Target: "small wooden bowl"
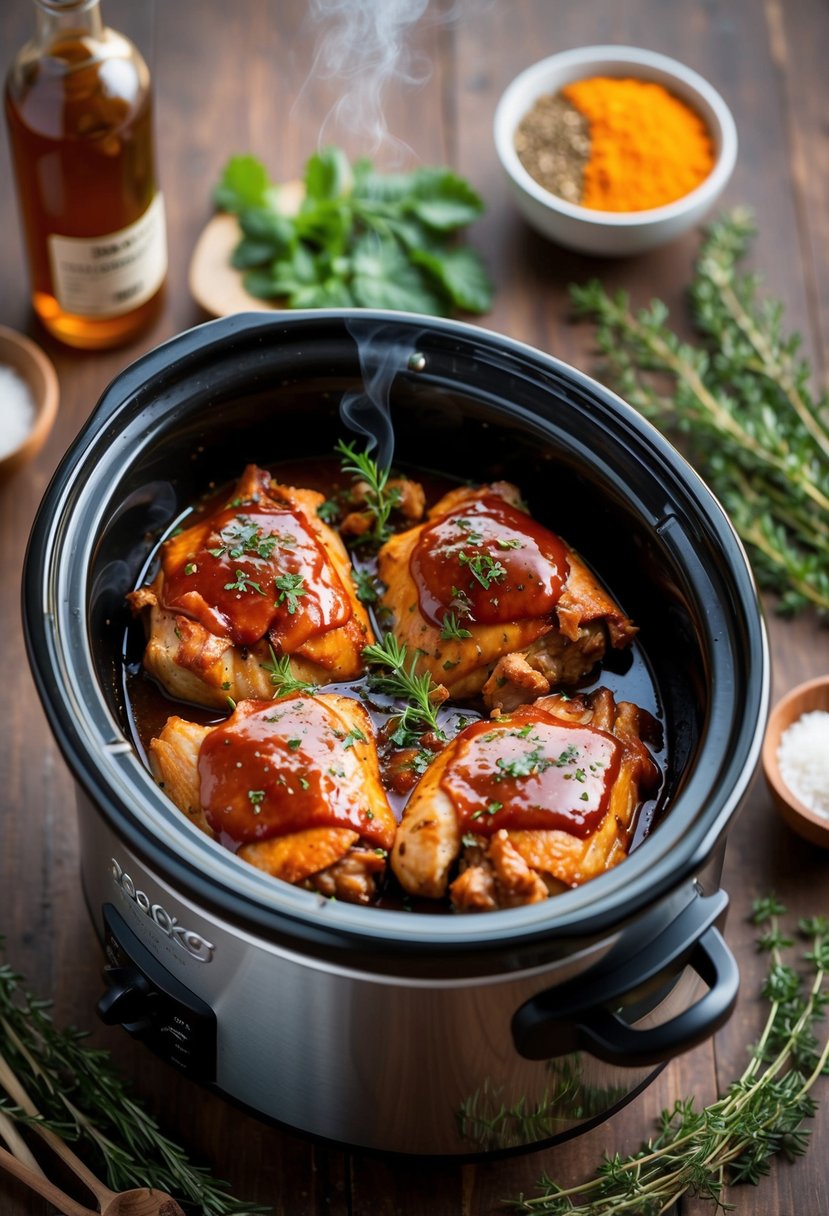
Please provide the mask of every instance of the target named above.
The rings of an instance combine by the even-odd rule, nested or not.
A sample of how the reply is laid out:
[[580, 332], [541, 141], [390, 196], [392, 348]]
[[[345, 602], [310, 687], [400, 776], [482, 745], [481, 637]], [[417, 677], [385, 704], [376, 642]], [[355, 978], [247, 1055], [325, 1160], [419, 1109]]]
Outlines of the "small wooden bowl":
[[824, 675], [795, 687], [777, 703], [770, 716], [765, 736], [762, 757], [764, 776], [776, 807], [787, 825], [807, 840], [823, 848], [829, 848], [829, 819], [804, 805], [783, 781], [778, 764], [778, 749], [782, 733], [804, 714], [816, 710], [829, 711], [829, 675]]
[[0, 325], [0, 364], [10, 368], [28, 385], [34, 405], [33, 421], [28, 433], [19, 446], [0, 458], [0, 482], [17, 471], [38, 452], [48, 436], [56, 417], [59, 398], [58, 378], [53, 364], [43, 350], [34, 342], [18, 332]]

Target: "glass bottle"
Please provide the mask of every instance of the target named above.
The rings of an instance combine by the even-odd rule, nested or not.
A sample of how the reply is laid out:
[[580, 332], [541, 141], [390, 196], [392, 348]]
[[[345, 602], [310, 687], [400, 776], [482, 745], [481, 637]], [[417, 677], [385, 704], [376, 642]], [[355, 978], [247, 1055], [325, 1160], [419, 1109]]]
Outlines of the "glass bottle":
[[6, 77], [5, 104], [20, 212], [26, 240], [34, 310], [49, 332], [71, 346], [95, 349], [126, 341], [156, 314], [166, 273], [167, 259], [163, 201], [156, 184], [150, 78], [146, 64], [131, 41], [104, 26], [98, 0], [35, 0], [36, 36], [19, 51]]

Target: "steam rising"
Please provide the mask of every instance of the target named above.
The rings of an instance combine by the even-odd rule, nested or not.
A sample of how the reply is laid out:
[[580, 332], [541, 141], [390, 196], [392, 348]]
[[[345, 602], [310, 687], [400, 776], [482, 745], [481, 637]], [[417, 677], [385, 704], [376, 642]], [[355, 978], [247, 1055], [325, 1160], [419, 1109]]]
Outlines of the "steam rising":
[[329, 135], [329, 128], [334, 127], [359, 137], [365, 154], [372, 155], [389, 142], [400, 143], [389, 137], [383, 110], [383, 97], [389, 82], [417, 87], [428, 79], [430, 72], [429, 60], [406, 45], [410, 32], [427, 11], [430, 0], [309, 0], [309, 17], [320, 29], [310, 76], [342, 82], [341, 95], [324, 122], [320, 134], [320, 144], [338, 141]]
[[357, 318], [346, 321], [346, 327], [357, 345], [365, 391], [345, 393], [340, 404], [340, 417], [349, 429], [366, 438], [366, 450], [371, 453], [380, 468], [388, 468], [392, 463], [395, 439], [390, 413], [390, 391], [397, 373], [407, 366], [410, 355], [416, 350], [421, 331], [398, 322], [384, 324]]

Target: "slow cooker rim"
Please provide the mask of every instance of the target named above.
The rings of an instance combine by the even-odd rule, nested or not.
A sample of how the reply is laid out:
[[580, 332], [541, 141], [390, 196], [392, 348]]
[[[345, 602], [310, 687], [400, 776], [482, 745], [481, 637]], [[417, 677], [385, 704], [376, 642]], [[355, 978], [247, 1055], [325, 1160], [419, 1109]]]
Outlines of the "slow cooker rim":
[[[683, 477], [709, 509], [715, 508], [720, 538], [737, 558], [742, 606], [752, 601], [757, 615], [747, 614], [751, 649], [761, 654], [762, 682], [755, 695], [758, 721], [738, 779], [712, 819], [688, 837], [679, 873], [676, 858], [647, 859], [647, 888], [635, 901], [632, 888], [638, 875], [631, 872], [637, 853], [626, 861], [624, 881], [609, 882], [615, 874], [604, 875], [588, 884], [599, 898], [577, 898], [584, 888], [558, 898], [553, 924], [547, 905], [489, 913], [471, 924], [468, 918], [446, 917], [440, 933], [436, 933], [435, 918], [341, 905], [331, 910], [323, 932], [377, 941], [386, 936], [396, 947], [489, 949], [539, 938], [582, 937], [602, 933], [643, 906], [654, 901], [705, 863], [746, 790], [759, 754], [762, 719], [768, 703], [767, 641], [756, 593], [745, 555], [729, 521], [707, 487], [661, 434], [617, 396], [585, 374], [530, 346], [466, 323], [394, 313], [359, 312], [360, 321], [380, 323], [391, 320], [483, 344], [545, 366], [623, 413], [638, 432], [644, 432], [671, 464], [681, 462]], [[131, 846], [167, 876], [175, 872], [176, 881], [206, 906], [215, 906], [233, 919], [258, 922], [262, 929], [284, 928], [285, 917], [308, 930], [304, 914], [294, 909], [270, 908], [217, 885], [215, 879], [184, 864], [130, 816], [129, 808], [113, 798], [97, 767], [94, 778], [76, 749], [80, 742], [75, 724], [60, 696], [56, 703], [40, 666], [26, 606], [38, 601], [33, 571], [47, 559], [51, 538], [44, 534], [44, 520], [64, 501], [81, 474], [87, 449], [93, 449], [100, 423], [127, 409], [135, 392], [146, 382], [153, 368], [168, 374], [197, 356], [210, 344], [211, 348], [278, 327], [318, 326], [355, 317], [350, 309], [265, 318], [259, 314], [242, 314], [229, 320], [211, 322], [179, 335], [144, 355], [111, 382], [85, 427], [58, 468], [43, 500], [30, 540], [24, 585], [24, 617], [27, 643], [38, 689], [64, 755], [80, 784]], [[311, 895], [309, 911], [318, 917], [318, 901]], [[170, 349], [178, 347], [179, 359], [169, 362]], [[596, 883], [616, 890], [596, 892]]]

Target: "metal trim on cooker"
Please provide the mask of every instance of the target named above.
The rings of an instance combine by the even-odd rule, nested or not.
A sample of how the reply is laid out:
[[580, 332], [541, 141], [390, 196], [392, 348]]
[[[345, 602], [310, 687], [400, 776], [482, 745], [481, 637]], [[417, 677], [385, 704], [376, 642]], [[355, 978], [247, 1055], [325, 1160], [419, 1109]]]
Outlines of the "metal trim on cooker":
[[[429, 383], [428, 361], [442, 338], [458, 357], [514, 373], [517, 392], [524, 377], [577, 401], [580, 409], [616, 418], [631, 444], [659, 465], [661, 476], [683, 500], [692, 502], [705, 520], [706, 535], [728, 557], [734, 581], [732, 611], [713, 624], [700, 604], [700, 626], [711, 640], [709, 685], [717, 685], [718, 646], [729, 629], [740, 629], [746, 649], [757, 661], [745, 714], [730, 728], [716, 704], [702, 728], [701, 745], [729, 727], [730, 747], [722, 747], [717, 774], [693, 772], [661, 827], [622, 866], [546, 903], [488, 914], [484, 917], [427, 916], [328, 902], [259, 874], [184, 823], [155, 785], [111, 715], [94, 681], [83, 605], [88, 604], [90, 563], [99, 526], [110, 505], [107, 496], [84, 482], [91, 466], [114, 475], [125, 450], [132, 460], [153, 438], [153, 430], [141, 428], [138, 410], [152, 392], [156, 411], [164, 408], [165, 387], [176, 377], [198, 382], [200, 361], [228, 359], [236, 347], [286, 338], [300, 342], [354, 316], [347, 309], [274, 318], [254, 314], [208, 323], [173, 339], [141, 358], [112, 383], [57, 471], [44, 498], [30, 541], [24, 581], [25, 633], [38, 689], [62, 750], [79, 783], [102, 809], [128, 845], [207, 908], [215, 908], [234, 922], [328, 947], [385, 946], [396, 951], [508, 951], [515, 959], [535, 943], [589, 939], [627, 921], [702, 867], [746, 792], [758, 760], [769, 694], [768, 644], [755, 588], [742, 546], [724, 512], [699, 477], [656, 430], [616, 396], [584, 374], [531, 347], [471, 325], [403, 314], [363, 313], [361, 323], [400, 322], [421, 335], [418, 346], [428, 357], [422, 380]], [[73, 543], [71, 570], [63, 572], [51, 558], [68, 535]], [[545, 433], [537, 414], [511, 403], [509, 416]], [[701, 803], [717, 796], [718, 787], [731, 791], [710, 819]], [[669, 511], [665, 514], [666, 543], [673, 544]], [[149, 815], [136, 805], [136, 788], [146, 800]], [[486, 387], [475, 385], [474, 396], [485, 399]], [[40, 584], [43, 570], [51, 571], [51, 584]], [[66, 520], [70, 506], [76, 513], [70, 528]], [[688, 547], [683, 559], [700, 561]]]

